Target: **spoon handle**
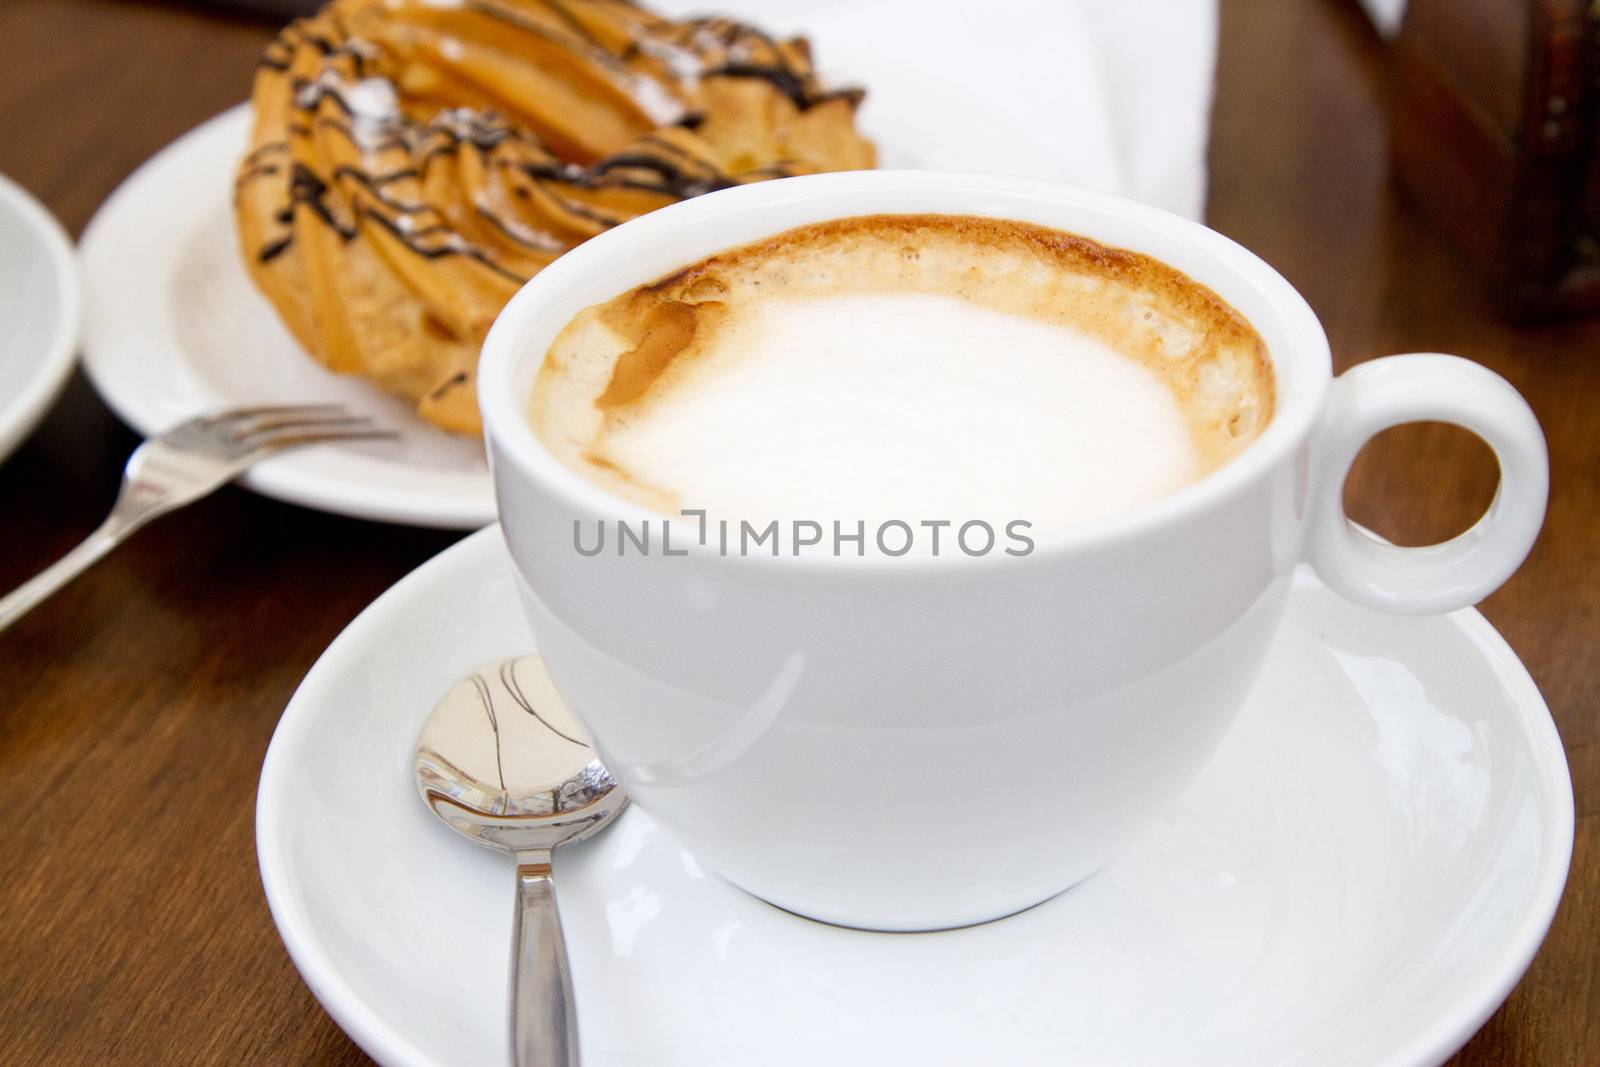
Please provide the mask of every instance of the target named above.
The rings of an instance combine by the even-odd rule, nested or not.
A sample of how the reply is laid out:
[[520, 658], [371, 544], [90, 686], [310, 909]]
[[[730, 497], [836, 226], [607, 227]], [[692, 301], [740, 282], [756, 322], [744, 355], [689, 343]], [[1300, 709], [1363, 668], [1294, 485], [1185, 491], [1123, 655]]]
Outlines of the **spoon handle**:
[[518, 852], [518, 897], [514, 924], [510, 982], [511, 1003], [510, 1026], [513, 1067], [577, 1067], [580, 1063], [575, 1015], [575, 1005], [567, 953], [551, 876], [549, 851]]

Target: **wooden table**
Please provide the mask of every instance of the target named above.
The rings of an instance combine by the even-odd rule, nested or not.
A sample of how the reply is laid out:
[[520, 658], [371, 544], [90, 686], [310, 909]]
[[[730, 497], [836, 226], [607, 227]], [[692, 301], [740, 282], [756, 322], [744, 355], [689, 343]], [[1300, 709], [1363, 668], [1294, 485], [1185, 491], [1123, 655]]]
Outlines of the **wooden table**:
[[[258, 769], [279, 713], [311, 662], [362, 606], [455, 537], [329, 517], [230, 489], [150, 529], [0, 638], [0, 1064], [152, 1061], [351, 1064], [365, 1060], [302, 986], [273, 930], [256, 875], [252, 812]], [[1528, 396], [1550, 437], [1553, 493], [1544, 534], [1525, 568], [1482, 608], [1525, 660], [1552, 708], [1568, 749], [1580, 815], [1571, 879], [1551, 935], [1522, 984], [1457, 1059], [1457, 1064], [1600, 1064], [1600, 650], [1600, 417], [1600, 321], [1516, 329], [1498, 321], [1473, 276], [1407, 209], [1386, 177], [1383, 56], [1377, 41], [1346, 0], [1224, 0], [1209, 221], [1272, 261], [1307, 297], [1327, 325], [1340, 367], [1381, 354], [1432, 348], [1467, 355], [1503, 373]], [[199, 14], [180, 6], [99, 0], [7, 0], [0, 8], [0, 168], [37, 193], [75, 233], [139, 161], [204, 118], [241, 99], [272, 26]], [[134, 440], [78, 377], [38, 432], [0, 470], [0, 589], [16, 584], [69, 548], [104, 516]], [[1436, 540], [1466, 526], [1491, 497], [1495, 475], [1487, 449], [1460, 430], [1423, 426], [1390, 432], [1368, 449], [1347, 492], [1354, 515], [1404, 544]]]

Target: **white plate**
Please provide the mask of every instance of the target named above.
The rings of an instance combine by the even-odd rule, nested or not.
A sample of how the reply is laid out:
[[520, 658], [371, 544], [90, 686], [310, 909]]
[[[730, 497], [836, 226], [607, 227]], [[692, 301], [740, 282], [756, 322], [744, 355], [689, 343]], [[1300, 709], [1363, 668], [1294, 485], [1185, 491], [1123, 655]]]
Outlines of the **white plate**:
[[[702, 870], [644, 811], [633, 809], [608, 833], [558, 855], [558, 873], [587, 1067], [919, 1063], [1436, 1064], [1461, 1045], [1513, 988], [1548, 928], [1565, 880], [1573, 834], [1573, 801], [1563, 750], [1542, 700], [1512, 651], [1474, 610], [1436, 618], [1393, 618], [1351, 606], [1302, 575], [1261, 681], [1220, 750], [1183, 801], [1107, 870], [1034, 910], [977, 929], [892, 936], [839, 930], [775, 911]], [[497, 528], [459, 543], [400, 583], [353, 622], [310, 672], [283, 717], [264, 765], [257, 810], [258, 856], [272, 913], [299, 971], [331, 1015], [377, 1060], [391, 1065], [503, 1064], [513, 873], [508, 861], [458, 838], [426, 812], [411, 786], [411, 746], [435, 699], [477, 664], [530, 649]]]
[[251, 113], [243, 104], [201, 125], [148, 160], [102, 205], [83, 236], [80, 251], [86, 293], [84, 351], [85, 368], [103, 399], [130, 425], [148, 436], [197, 413], [237, 405], [279, 402], [338, 402], [400, 432], [400, 440], [305, 448], [262, 462], [243, 476], [244, 485], [278, 499], [357, 517], [426, 526], [473, 529], [495, 520], [495, 506], [482, 443], [432, 428], [407, 405], [360, 379], [332, 374], [304, 353], [250, 279], [239, 255], [231, 201], [234, 170], [247, 141]]
[[77, 346], [80, 318], [80, 286], [70, 240], [54, 217], [22, 187], [0, 174], [0, 462], [6, 458], [41, 419], [69, 375]]

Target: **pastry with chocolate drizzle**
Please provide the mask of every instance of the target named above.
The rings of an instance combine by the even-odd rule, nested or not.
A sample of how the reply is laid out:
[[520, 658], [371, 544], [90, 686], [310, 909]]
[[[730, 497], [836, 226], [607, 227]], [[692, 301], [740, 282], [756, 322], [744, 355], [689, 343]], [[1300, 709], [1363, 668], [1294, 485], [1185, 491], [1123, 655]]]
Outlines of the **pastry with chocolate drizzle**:
[[253, 139], [236, 175], [236, 214], [245, 262], [257, 284], [305, 348], [334, 371], [363, 375], [412, 401], [429, 421], [461, 434], [479, 431], [473, 375], [479, 346], [494, 317], [520, 284], [571, 246], [643, 212], [716, 189], [787, 175], [872, 167], [875, 153], [853, 126], [860, 91], [825, 91], [817, 80], [805, 40], [778, 41], [749, 26], [721, 18], [669, 22], [623, 0], [334, 0], [318, 14], [289, 25], [267, 50], [253, 86]]

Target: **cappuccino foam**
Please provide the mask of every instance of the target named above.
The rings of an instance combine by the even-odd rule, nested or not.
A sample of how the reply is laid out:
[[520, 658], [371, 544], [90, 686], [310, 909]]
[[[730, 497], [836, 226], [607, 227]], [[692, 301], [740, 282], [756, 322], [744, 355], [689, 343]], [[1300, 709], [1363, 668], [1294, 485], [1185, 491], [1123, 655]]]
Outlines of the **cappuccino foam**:
[[1124, 512], [1179, 488], [1225, 463], [1256, 437], [1272, 415], [1272, 372], [1264, 345], [1247, 323], [1208, 289], [1154, 259], [1039, 226], [962, 216], [871, 216], [805, 227], [726, 252], [580, 313], [552, 343], [535, 381], [530, 413], [533, 430], [562, 462], [605, 488], [670, 517], [689, 507], [734, 520], [986, 520], [998, 528], [1018, 518], [1045, 532]]

